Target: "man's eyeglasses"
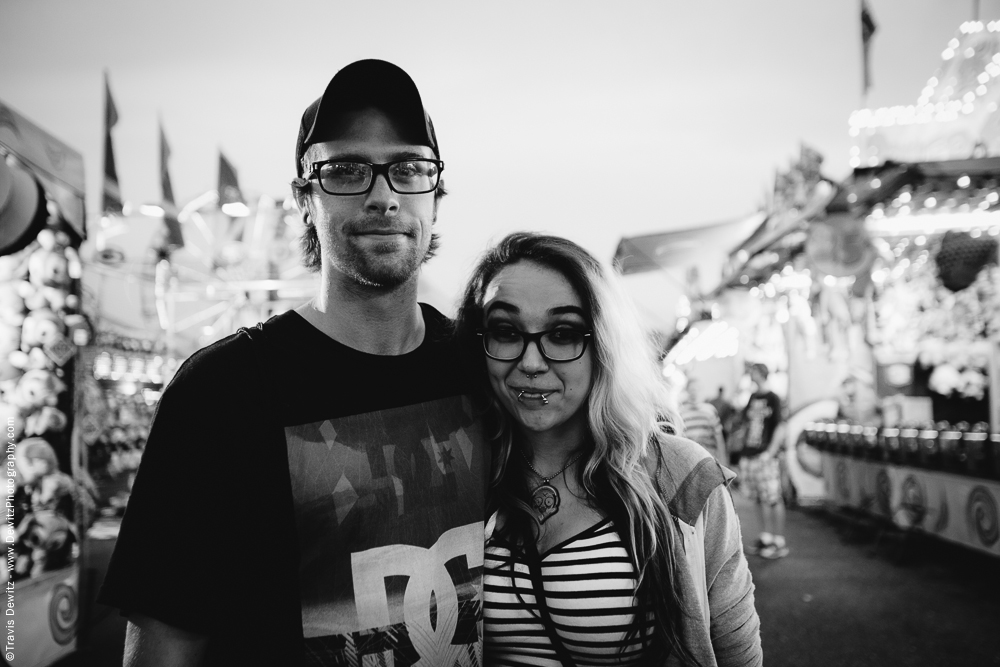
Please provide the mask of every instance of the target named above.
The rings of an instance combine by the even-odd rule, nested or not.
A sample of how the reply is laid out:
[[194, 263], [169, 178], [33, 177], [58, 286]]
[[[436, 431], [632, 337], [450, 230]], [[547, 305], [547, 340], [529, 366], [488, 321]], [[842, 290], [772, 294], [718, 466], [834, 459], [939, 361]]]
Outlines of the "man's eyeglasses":
[[517, 361], [525, 354], [529, 342], [535, 342], [542, 357], [549, 361], [561, 362], [578, 360], [583, 355], [593, 332], [567, 328], [559, 328], [531, 333], [523, 332], [512, 328], [482, 328], [476, 332], [482, 339], [486, 355], [494, 360], [505, 361]]
[[376, 176], [381, 175], [385, 177], [391, 190], [400, 194], [420, 194], [434, 191], [438, 186], [445, 163], [439, 160], [420, 158], [413, 158], [380, 164], [349, 160], [329, 160], [312, 163], [312, 170], [304, 177], [309, 180], [315, 178], [323, 191], [330, 195], [343, 196], [366, 194], [373, 189]]

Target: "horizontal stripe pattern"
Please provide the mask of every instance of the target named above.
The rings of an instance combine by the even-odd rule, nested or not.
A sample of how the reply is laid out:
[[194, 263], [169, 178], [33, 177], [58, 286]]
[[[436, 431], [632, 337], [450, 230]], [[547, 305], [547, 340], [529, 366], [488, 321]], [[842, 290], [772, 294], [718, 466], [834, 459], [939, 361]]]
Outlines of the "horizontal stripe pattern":
[[721, 428], [720, 421], [712, 405], [705, 403], [699, 404], [684, 402], [679, 407], [679, 413], [684, 424], [683, 436], [700, 444], [711, 453], [715, 454], [717, 446], [716, 436], [717, 428]]
[[[558, 635], [578, 666], [637, 665], [642, 659], [641, 649], [635, 641], [626, 645], [625, 636], [638, 608], [634, 593], [636, 578], [626, 550], [609, 518], [551, 549], [541, 560], [541, 579], [547, 606]], [[521, 554], [514, 554], [504, 545], [491, 542], [487, 545], [484, 572], [484, 616], [486, 665], [530, 665], [542, 667], [560, 667], [560, 663], [540, 616], [528, 563]]]

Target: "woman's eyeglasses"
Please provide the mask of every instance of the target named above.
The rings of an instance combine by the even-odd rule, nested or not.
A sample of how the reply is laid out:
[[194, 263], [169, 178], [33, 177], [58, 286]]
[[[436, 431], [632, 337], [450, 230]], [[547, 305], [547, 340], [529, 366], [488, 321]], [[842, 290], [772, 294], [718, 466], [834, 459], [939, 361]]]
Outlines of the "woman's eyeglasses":
[[529, 342], [535, 342], [542, 357], [549, 361], [562, 362], [576, 360], [583, 356], [592, 332], [564, 327], [531, 333], [524, 332], [508, 327], [479, 329], [476, 333], [482, 338], [485, 354], [492, 359], [502, 361], [517, 361], [525, 354]]

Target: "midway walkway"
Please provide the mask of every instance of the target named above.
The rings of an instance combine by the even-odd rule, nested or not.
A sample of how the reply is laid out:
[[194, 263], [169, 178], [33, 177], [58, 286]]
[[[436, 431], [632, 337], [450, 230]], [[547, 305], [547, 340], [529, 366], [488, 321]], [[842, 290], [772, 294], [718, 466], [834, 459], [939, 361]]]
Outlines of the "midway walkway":
[[[786, 529], [790, 553], [785, 559], [771, 561], [747, 554], [756, 585], [756, 602], [762, 625], [762, 641], [766, 667], [921, 667], [939, 666], [974, 667], [1000, 665], [1000, 559], [922, 535], [880, 532], [877, 525], [817, 509], [790, 509]], [[751, 544], [760, 530], [754, 507], [736, 492], [735, 503], [742, 522], [744, 543]]]

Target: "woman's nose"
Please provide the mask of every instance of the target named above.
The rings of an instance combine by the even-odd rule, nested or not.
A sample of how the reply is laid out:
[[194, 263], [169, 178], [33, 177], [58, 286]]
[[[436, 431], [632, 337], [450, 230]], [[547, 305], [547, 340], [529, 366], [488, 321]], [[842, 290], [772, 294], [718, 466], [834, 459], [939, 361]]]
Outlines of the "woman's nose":
[[527, 344], [519, 365], [522, 370], [528, 374], [535, 374], [545, 372], [548, 368], [547, 361], [541, 353], [538, 341], [530, 341]]

